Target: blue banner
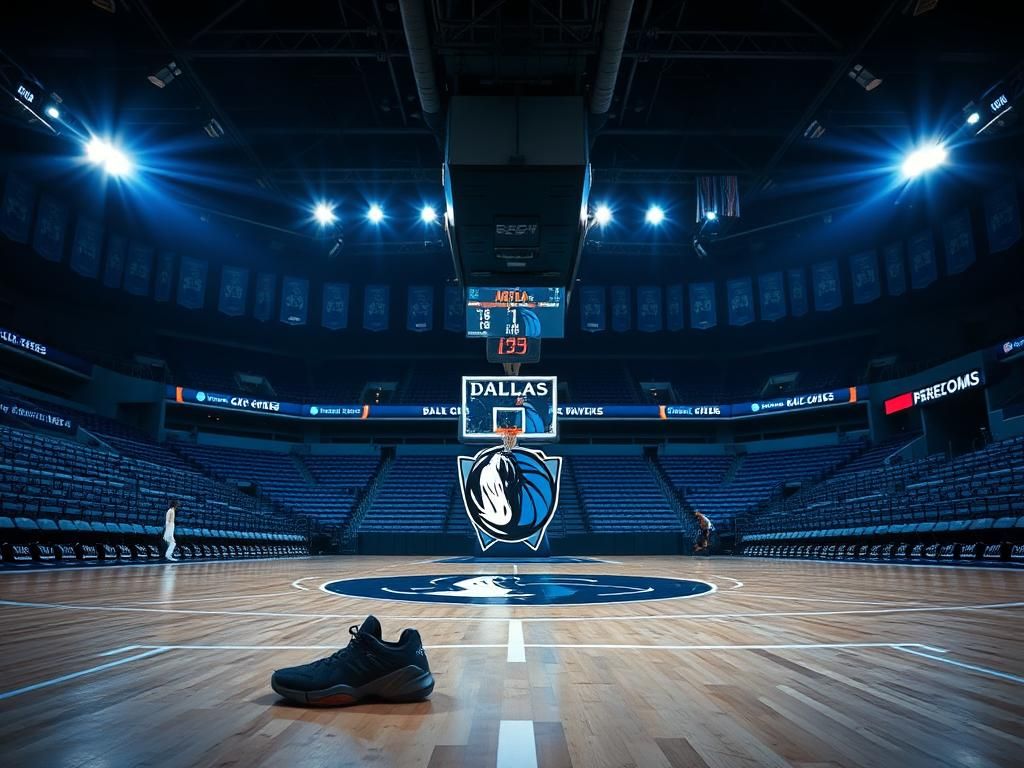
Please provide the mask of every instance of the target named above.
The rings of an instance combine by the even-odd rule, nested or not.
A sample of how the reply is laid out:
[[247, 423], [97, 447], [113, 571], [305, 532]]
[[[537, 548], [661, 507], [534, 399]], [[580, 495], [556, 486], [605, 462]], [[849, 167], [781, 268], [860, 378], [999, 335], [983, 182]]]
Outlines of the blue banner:
[[800, 317], [806, 315], [809, 309], [809, 305], [807, 293], [805, 272], [803, 267], [787, 270], [787, 280], [789, 292], [790, 310], [793, 317]]
[[446, 285], [444, 292], [445, 313], [444, 318], [444, 329], [450, 332], [465, 333], [466, 329], [465, 297], [463, 288], [459, 285]]
[[752, 282], [750, 277], [728, 280], [726, 284], [728, 305], [729, 324], [735, 326], [742, 326], [753, 322], [755, 318]]
[[611, 289], [611, 327], [614, 332], [625, 332], [631, 330], [631, 292], [629, 287], [625, 286], [613, 286]]
[[4, 395], [0, 395], [0, 420], [19, 426], [25, 426], [40, 427], [71, 434], [78, 430], [75, 422], [62, 414], [56, 413], [36, 404], [9, 397]]
[[154, 286], [154, 299], [159, 302], [166, 302], [170, 301], [174, 279], [174, 269], [176, 258], [174, 252], [162, 251], [158, 253]]
[[986, 229], [990, 252], [998, 252], [1009, 249], [1020, 240], [1022, 231], [1019, 207], [1015, 184], [1011, 181], [1001, 187], [992, 190], [985, 195], [984, 209]]
[[364, 292], [364, 303], [363, 326], [366, 330], [378, 332], [387, 330], [389, 326], [389, 285], [366, 285]]
[[776, 321], [786, 316], [786, 308], [783, 272], [772, 272], [759, 275], [758, 280], [760, 299], [761, 321]]
[[282, 323], [290, 325], [305, 325], [308, 317], [308, 303], [309, 283], [308, 279], [289, 276], [283, 276], [279, 319]]
[[177, 303], [182, 307], [194, 310], [203, 308], [205, 303], [206, 283], [208, 266], [206, 260], [199, 260], [188, 257], [182, 257], [178, 284]]
[[976, 258], [969, 212], [966, 208], [956, 214], [944, 220], [942, 230], [946, 262], [946, 273], [950, 275], [962, 273], [974, 263]]
[[715, 291], [715, 285], [712, 281], [704, 283], [693, 283], [689, 285], [690, 313], [690, 328], [705, 330], [717, 325], [717, 311]]
[[63, 258], [64, 241], [69, 217], [68, 206], [45, 194], [41, 196], [37, 212], [33, 240], [33, 248], [40, 256], [49, 261], [60, 262]]
[[323, 289], [322, 326], [331, 330], [338, 330], [347, 328], [348, 322], [350, 287], [348, 283], [325, 283]]
[[937, 277], [937, 270], [933, 237], [931, 231], [927, 229], [913, 236], [908, 242], [908, 256], [910, 264], [911, 284], [912, 289], [923, 289], [932, 283]]
[[225, 315], [235, 317], [243, 316], [246, 311], [247, 295], [249, 279], [249, 269], [244, 267], [223, 266], [218, 297], [218, 310]]
[[842, 303], [842, 297], [839, 276], [838, 263], [834, 260], [814, 264], [812, 268], [812, 282], [814, 290], [814, 305], [815, 311], [831, 311], [840, 307]]
[[92, 364], [74, 356], [60, 351], [43, 343], [21, 335], [8, 329], [0, 328], [0, 345], [7, 346], [22, 354], [29, 355], [80, 373], [89, 374], [92, 369]]
[[103, 283], [108, 288], [120, 288], [124, 269], [127, 249], [127, 242], [125, 238], [119, 235], [111, 235], [108, 239], [106, 250]]
[[659, 332], [663, 329], [662, 312], [662, 294], [660, 286], [642, 286], [637, 288], [637, 329], [642, 332]]
[[433, 326], [433, 286], [409, 286], [407, 300], [407, 330], [415, 332], [424, 332], [431, 331]]
[[606, 331], [605, 286], [585, 285], [579, 288], [580, 306], [581, 330], [592, 333]]
[[904, 294], [907, 288], [906, 279], [906, 272], [902, 242], [895, 242], [882, 247], [884, 266], [886, 275], [887, 295], [892, 296], [898, 296]]
[[277, 279], [276, 274], [260, 272], [257, 276], [255, 287], [253, 317], [260, 322], [268, 322], [272, 317], [275, 304]]
[[153, 265], [153, 248], [133, 241], [129, 247], [125, 266], [123, 287], [126, 292], [139, 296], [149, 296]]
[[853, 299], [855, 304], [862, 304], [872, 302], [880, 298], [881, 292], [881, 286], [877, 253], [873, 250], [854, 255], [850, 259]]
[[685, 326], [685, 305], [683, 285], [681, 284], [666, 285], [666, 294], [665, 298], [666, 306], [666, 327], [669, 332], [677, 332], [683, 330]]
[[95, 279], [99, 272], [103, 234], [103, 226], [95, 219], [88, 216], [80, 216], [77, 221], [72, 247], [70, 265], [73, 271], [82, 276]]
[[11, 240], [22, 243], [28, 243], [31, 230], [31, 221], [34, 204], [34, 187], [12, 173], [6, 176], [2, 215], [0, 219], [0, 230]]

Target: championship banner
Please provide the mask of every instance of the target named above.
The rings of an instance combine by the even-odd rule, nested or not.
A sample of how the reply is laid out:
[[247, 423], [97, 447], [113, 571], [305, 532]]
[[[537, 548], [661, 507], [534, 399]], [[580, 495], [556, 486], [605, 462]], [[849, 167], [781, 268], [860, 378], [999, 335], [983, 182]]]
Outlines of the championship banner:
[[872, 250], [855, 255], [850, 258], [850, 267], [853, 290], [853, 299], [855, 304], [865, 304], [879, 299], [881, 294], [881, 287], [877, 253]]
[[173, 252], [164, 251], [160, 251], [157, 257], [156, 270], [154, 286], [154, 299], [158, 302], [166, 302], [170, 301], [174, 277], [174, 268], [176, 257]]
[[284, 276], [282, 282], [282, 288], [279, 319], [281, 323], [294, 326], [306, 324], [308, 315], [308, 299], [309, 283], [308, 279], [289, 276]]
[[840, 307], [842, 303], [842, 297], [839, 279], [838, 263], [835, 260], [814, 264], [812, 268], [812, 283], [814, 291], [814, 307], [816, 312], [831, 311]]
[[903, 254], [903, 242], [896, 242], [882, 247], [886, 276], [887, 292], [889, 296], [896, 296], [903, 295], [907, 290], [905, 264]]
[[466, 329], [465, 298], [462, 286], [456, 285], [446, 285], [444, 292], [444, 303], [445, 307], [444, 318], [444, 330], [457, 333], [465, 333]]
[[195, 310], [203, 308], [205, 303], [206, 281], [208, 266], [206, 260], [199, 260], [184, 256], [181, 261], [181, 267], [178, 284], [177, 303], [184, 308]]
[[966, 208], [957, 214], [944, 220], [942, 227], [942, 234], [945, 252], [946, 264], [946, 274], [951, 275], [962, 273], [974, 263], [976, 258], [969, 212]]
[[69, 215], [68, 206], [45, 194], [41, 196], [37, 211], [32, 245], [37, 254], [48, 261], [57, 262], [62, 261], [65, 236]]
[[937, 277], [937, 270], [933, 237], [930, 230], [924, 230], [911, 238], [908, 242], [908, 256], [910, 264], [911, 287], [916, 290], [922, 289], [934, 282]]
[[726, 284], [728, 305], [729, 324], [733, 326], [741, 326], [746, 325], [754, 321], [754, 306], [752, 281], [750, 277], [728, 280]]
[[631, 330], [631, 292], [629, 287], [625, 286], [613, 286], [611, 289], [611, 310], [612, 314], [611, 323], [612, 330], [615, 332], [626, 332]]
[[103, 236], [103, 227], [95, 218], [88, 216], [79, 216], [76, 224], [71, 253], [70, 265], [72, 270], [81, 276], [94, 279], [98, 277]]
[[249, 269], [243, 267], [223, 266], [218, 297], [218, 309], [222, 314], [233, 317], [239, 317], [245, 315], [249, 275]]
[[325, 283], [323, 289], [322, 318], [321, 322], [322, 326], [330, 330], [338, 330], [347, 328], [348, 322], [350, 287], [348, 283]]
[[5, 182], [2, 213], [0, 211], [0, 230], [8, 239], [21, 243], [28, 243], [31, 232], [31, 222], [35, 191], [33, 186], [12, 173], [8, 173]]
[[994, 253], [1006, 250], [1016, 244], [1021, 238], [1021, 220], [1015, 183], [1011, 181], [1006, 184], [987, 193], [984, 202], [984, 211], [987, 237], [990, 251]]
[[427, 332], [432, 330], [433, 324], [433, 286], [409, 286], [407, 294], [407, 330], [415, 332]]
[[253, 312], [253, 318], [261, 322], [268, 322], [272, 316], [275, 303], [277, 278], [275, 273], [268, 273], [260, 272], [257, 276], [255, 288]]
[[375, 332], [387, 331], [389, 324], [389, 300], [390, 290], [388, 285], [367, 285], [364, 290], [364, 302], [363, 325], [364, 329]]
[[669, 332], [675, 332], [682, 331], [685, 326], [685, 306], [684, 291], [682, 283], [666, 286], [666, 294], [665, 298], [666, 306], [666, 327]]
[[712, 281], [703, 283], [690, 283], [689, 288], [690, 310], [690, 328], [705, 330], [717, 326], [717, 312], [715, 290], [715, 285]]
[[605, 286], [584, 285], [579, 288], [581, 323], [581, 330], [592, 333], [606, 331]]
[[787, 280], [789, 291], [790, 308], [792, 316], [799, 317], [806, 315], [809, 309], [804, 268], [801, 267], [787, 270]]
[[758, 277], [758, 282], [760, 298], [761, 321], [776, 321], [786, 316], [786, 306], [784, 293], [783, 272], [772, 272], [763, 274]]
[[127, 242], [125, 238], [119, 235], [111, 235], [108, 239], [106, 250], [103, 283], [108, 288], [120, 288], [122, 280], [127, 249]]
[[663, 329], [662, 316], [662, 303], [661, 288], [657, 286], [642, 286], [637, 288], [637, 329], [642, 332], [659, 332]]
[[126, 292], [138, 296], [148, 296], [151, 282], [154, 252], [153, 248], [133, 241], [129, 247], [125, 266], [123, 287]]

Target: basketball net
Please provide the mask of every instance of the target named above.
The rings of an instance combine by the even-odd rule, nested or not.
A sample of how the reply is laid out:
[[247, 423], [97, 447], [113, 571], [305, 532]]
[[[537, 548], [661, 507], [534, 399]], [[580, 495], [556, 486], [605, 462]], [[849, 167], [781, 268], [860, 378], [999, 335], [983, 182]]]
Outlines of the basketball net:
[[522, 429], [516, 427], [505, 427], [496, 429], [502, 439], [503, 453], [511, 453], [517, 444], [517, 439]]

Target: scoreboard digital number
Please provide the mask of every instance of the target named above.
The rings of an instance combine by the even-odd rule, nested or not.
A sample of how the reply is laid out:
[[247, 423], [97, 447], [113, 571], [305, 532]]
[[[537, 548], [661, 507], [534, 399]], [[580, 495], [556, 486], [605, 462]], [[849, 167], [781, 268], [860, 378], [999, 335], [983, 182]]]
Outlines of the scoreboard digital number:
[[541, 340], [537, 338], [531, 338], [523, 336], [502, 336], [487, 338], [487, 360], [491, 363], [534, 363], [539, 362], [541, 351]]
[[466, 306], [466, 332], [468, 338], [525, 337], [531, 339], [564, 337], [564, 289], [557, 287], [535, 288], [471, 287], [467, 289]]

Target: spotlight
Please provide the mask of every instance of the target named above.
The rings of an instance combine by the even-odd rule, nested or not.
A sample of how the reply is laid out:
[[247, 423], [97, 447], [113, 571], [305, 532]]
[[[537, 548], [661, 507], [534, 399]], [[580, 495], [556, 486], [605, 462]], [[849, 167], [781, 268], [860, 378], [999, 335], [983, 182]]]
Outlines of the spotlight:
[[129, 157], [122, 151], [108, 142], [97, 137], [93, 137], [86, 145], [86, 154], [90, 162], [102, 166], [107, 175], [124, 176], [131, 172], [133, 165]]
[[326, 226], [336, 221], [337, 217], [332, 206], [325, 202], [316, 203], [313, 213], [315, 220], [322, 226]]
[[435, 209], [431, 205], [426, 205], [421, 209], [420, 216], [421, 221], [426, 224], [431, 224], [436, 222], [438, 217]]
[[977, 124], [980, 120], [980, 114], [977, 112], [971, 112], [967, 117], [965, 122], [969, 125], [973, 125]]
[[172, 61], [166, 66], [157, 71], [156, 73], [149, 75], [147, 79], [155, 86], [162, 89], [172, 82], [177, 77], [181, 76], [182, 72], [180, 68]]
[[656, 205], [652, 205], [648, 209], [645, 216], [645, 219], [648, 224], [655, 225], [660, 225], [664, 219], [664, 212], [662, 208]]
[[903, 175], [909, 179], [914, 178], [925, 172], [933, 169], [941, 165], [946, 161], [948, 154], [947, 150], [940, 144], [935, 144], [922, 147], [910, 153], [906, 158], [901, 167]]
[[717, 218], [717, 213], [712, 210], [706, 212], [706, 219], [709, 221], [715, 221]]
[[47, 107], [45, 111], [46, 115], [55, 120], [60, 118], [60, 111], [56, 106], [52, 106], [52, 105]]
[[384, 213], [382, 208], [378, 204], [374, 203], [369, 208], [367, 214], [367, 219], [374, 224], [380, 224], [384, 218]]
[[870, 92], [882, 84], [882, 79], [877, 77], [861, 65], [859, 64], [854, 66], [847, 75], [865, 90]]
[[598, 226], [603, 227], [610, 223], [613, 218], [612, 210], [605, 204], [601, 204], [595, 209], [594, 220]]

